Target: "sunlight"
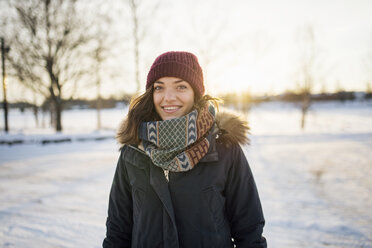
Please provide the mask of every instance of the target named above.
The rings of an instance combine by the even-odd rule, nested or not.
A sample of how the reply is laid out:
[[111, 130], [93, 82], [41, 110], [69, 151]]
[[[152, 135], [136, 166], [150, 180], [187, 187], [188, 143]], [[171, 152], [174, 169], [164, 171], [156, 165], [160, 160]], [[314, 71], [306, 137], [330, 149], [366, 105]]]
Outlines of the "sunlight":
[[275, 76], [280, 72], [275, 72], [275, 69], [273, 68], [270, 73], [265, 73], [265, 69], [257, 65], [252, 65], [242, 64], [237, 66], [232, 67], [222, 74], [220, 81], [216, 90], [220, 93], [232, 92], [233, 93], [242, 93], [248, 91], [253, 94], [273, 93], [273, 91], [278, 87], [274, 87], [274, 83], [279, 83], [279, 81], [275, 81]]

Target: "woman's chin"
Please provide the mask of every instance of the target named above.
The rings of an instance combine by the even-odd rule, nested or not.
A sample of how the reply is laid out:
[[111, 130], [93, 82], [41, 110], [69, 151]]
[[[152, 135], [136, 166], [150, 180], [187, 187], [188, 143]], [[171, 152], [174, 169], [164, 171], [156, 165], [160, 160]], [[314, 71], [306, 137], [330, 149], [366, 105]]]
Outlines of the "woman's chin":
[[169, 120], [174, 119], [179, 117], [181, 116], [165, 116], [161, 117], [162, 119], [163, 120]]
[[164, 113], [164, 112], [159, 116], [163, 119], [161, 120], [168, 120], [178, 118], [186, 114], [183, 114], [183, 111], [176, 111], [178, 112], [170, 113]]

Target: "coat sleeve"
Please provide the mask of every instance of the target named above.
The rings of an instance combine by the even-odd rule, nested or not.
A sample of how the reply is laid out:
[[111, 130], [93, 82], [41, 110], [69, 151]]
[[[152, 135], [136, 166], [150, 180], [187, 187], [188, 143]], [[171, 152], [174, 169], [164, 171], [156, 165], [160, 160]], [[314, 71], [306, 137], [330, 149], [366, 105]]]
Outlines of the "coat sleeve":
[[226, 200], [226, 210], [230, 223], [232, 237], [237, 248], [243, 247], [252, 248], [260, 248], [267, 247], [266, 240], [262, 235], [263, 229], [265, 222], [259, 197], [255, 182], [250, 168], [246, 158], [240, 146], [234, 146], [232, 149], [232, 154], [233, 156], [231, 166], [228, 173], [228, 179], [225, 190]]
[[123, 152], [126, 148], [123, 148], [117, 164], [111, 189], [109, 199], [108, 215], [106, 223], [107, 230], [106, 237], [103, 242], [103, 248], [118, 248], [131, 247], [132, 225], [133, 225], [132, 218], [132, 203], [131, 188], [129, 183], [128, 176], [125, 165], [123, 159]]

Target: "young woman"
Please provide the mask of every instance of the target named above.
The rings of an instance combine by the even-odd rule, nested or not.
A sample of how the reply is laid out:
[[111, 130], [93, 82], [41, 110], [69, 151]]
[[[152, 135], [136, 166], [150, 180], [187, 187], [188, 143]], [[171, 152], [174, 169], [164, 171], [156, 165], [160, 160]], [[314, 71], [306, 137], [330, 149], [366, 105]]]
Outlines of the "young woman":
[[128, 115], [120, 127], [117, 137], [119, 142], [123, 144], [113, 181], [109, 201], [106, 236], [102, 247], [167, 247], [171, 248], [184, 247], [266, 247], [266, 240], [262, 235], [264, 219], [258, 193], [250, 168], [240, 145], [248, 142], [247, 134], [248, 128], [247, 123], [235, 115], [224, 113], [216, 113], [216, 99], [204, 94], [204, 87], [202, 70], [195, 55], [187, 52], [167, 52], [156, 58], [148, 74], [145, 93], [131, 102]]

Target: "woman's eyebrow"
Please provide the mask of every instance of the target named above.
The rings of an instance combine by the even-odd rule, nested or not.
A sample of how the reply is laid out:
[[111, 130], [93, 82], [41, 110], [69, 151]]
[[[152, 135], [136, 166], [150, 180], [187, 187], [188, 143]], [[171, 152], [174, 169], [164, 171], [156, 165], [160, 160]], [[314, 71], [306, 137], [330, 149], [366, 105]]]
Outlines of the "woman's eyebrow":
[[172, 82], [175, 83], [180, 83], [185, 81], [182, 79]]

